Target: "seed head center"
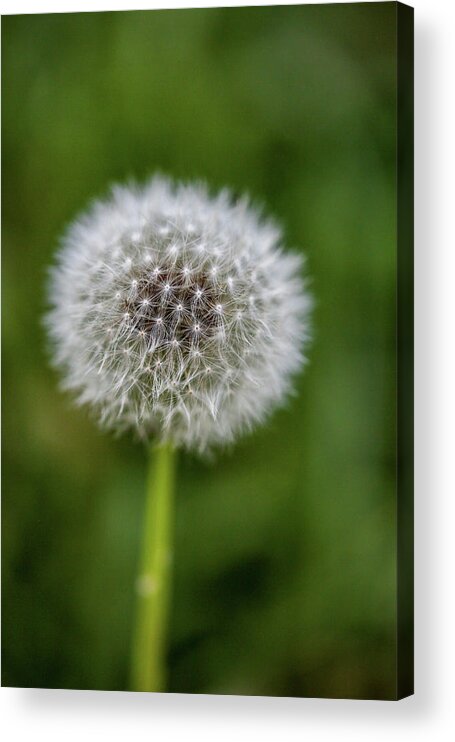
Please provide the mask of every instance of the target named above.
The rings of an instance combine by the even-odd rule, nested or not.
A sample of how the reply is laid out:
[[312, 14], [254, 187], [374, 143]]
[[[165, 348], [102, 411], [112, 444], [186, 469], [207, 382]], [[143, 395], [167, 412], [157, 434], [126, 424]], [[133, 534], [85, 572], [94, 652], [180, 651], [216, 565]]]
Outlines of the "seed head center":
[[155, 349], [165, 346], [170, 346], [181, 351], [211, 340], [220, 329], [220, 317], [223, 313], [222, 290], [219, 283], [215, 284], [212, 275], [202, 272], [190, 272], [187, 265], [159, 269], [155, 268], [135, 277], [131, 284], [133, 290], [121, 303], [123, 317], [128, 317], [129, 327], [134, 334], [153, 344]]

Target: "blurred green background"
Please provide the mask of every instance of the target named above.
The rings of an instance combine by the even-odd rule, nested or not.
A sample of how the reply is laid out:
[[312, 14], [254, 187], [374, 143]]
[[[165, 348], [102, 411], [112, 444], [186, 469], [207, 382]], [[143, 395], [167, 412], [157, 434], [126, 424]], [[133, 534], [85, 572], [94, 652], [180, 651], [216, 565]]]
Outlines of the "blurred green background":
[[265, 426], [208, 465], [184, 454], [180, 459], [175, 536], [175, 577], [169, 653], [169, 690], [175, 692], [389, 698], [395, 696], [396, 504], [395, 479], [395, 3], [21, 16], [3, 18], [3, 684], [15, 686], [108, 689], [126, 689], [134, 580], [144, 493], [145, 451], [127, 438], [118, 441], [98, 432], [87, 416], [58, 391], [56, 376], [48, 367], [41, 317], [46, 305], [45, 278], [62, 229], [91, 198], [104, 193], [111, 181], [147, 177], [158, 169], [177, 178], [204, 178], [215, 188], [227, 185], [239, 192], [247, 191], [283, 222], [287, 244], [305, 252], [316, 305], [310, 363], [298, 384], [298, 395]]

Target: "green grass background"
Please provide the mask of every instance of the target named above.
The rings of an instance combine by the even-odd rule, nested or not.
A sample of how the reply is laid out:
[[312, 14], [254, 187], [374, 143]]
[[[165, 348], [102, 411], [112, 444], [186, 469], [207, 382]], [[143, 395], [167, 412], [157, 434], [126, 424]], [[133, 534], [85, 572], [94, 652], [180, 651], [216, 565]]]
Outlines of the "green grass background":
[[395, 466], [395, 3], [21, 16], [3, 18], [3, 684], [17, 686], [108, 689], [126, 689], [134, 583], [145, 479], [145, 450], [128, 439], [115, 440], [97, 431], [84, 410], [75, 410], [57, 388], [57, 378], [48, 366], [41, 317], [45, 307], [45, 277], [62, 229], [89, 200], [105, 191], [112, 181], [147, 177], [158, 169], [178, 178], [205, 178], [214, 188], [229, 185], [237, 192], [247, 191], [283, 222], [287, 244], [305, 252], [316, 303], [310, 365], [297, 383], [298, 395], [265, 426], [208, 465], [184, 454], [180, 459], [175, 534], [174, 591], [169, 654], [169, 690], [175, 692], [389, 698], [395, 694], [396, 505]]

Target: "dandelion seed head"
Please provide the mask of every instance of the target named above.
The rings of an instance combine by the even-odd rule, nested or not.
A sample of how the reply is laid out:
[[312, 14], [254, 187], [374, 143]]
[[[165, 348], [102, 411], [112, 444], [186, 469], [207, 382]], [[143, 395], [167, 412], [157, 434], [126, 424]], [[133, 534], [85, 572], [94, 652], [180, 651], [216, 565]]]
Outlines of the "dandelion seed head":
[[98, 201], [69, 227], [62, 241], [50, 282], [50, 310], [46, 317], [55, 365], [61, 370], [64, 387], [76, 393], [78, 402], [91, 405], [102, 427], [121, 432], [130, 428], [145, 439], [154, 438], [202, 452], [216, 445], [233, 441], [238, 435], [262, 421], [292, 391], [292, 379], [302, 365], [308, 333], [308, 315], [311, 302], [301, 277], [301, 258], [282, 249], [280, 231], [274, 222], [263, 218], [244, 198], [235, 202], [226, 190], [212, 197], [202, 184], [176, 184], [157, 176], [143, 186], [114, 187], [106, 200]]

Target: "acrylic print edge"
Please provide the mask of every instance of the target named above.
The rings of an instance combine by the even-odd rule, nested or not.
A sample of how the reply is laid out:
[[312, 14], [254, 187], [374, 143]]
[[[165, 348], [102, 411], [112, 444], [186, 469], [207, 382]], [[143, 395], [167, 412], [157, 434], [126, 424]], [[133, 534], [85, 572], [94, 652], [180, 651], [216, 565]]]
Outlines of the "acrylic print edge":
[[414, 257], [413, 253], [414, 189], [414, 8], [397, 2], [397, 272], [397, 487], [397, 586], [396, 683], [396, 701], [414, 694], [414, 542], [413, 531], [414, 487], [414, 309]]

